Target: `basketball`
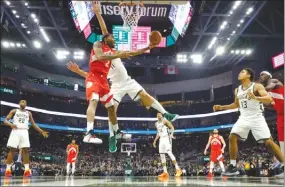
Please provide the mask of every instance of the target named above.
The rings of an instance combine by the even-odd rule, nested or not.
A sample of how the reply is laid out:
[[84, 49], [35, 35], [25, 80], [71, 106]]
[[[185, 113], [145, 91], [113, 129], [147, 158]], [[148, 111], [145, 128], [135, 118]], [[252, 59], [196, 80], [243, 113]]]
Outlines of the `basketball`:
[[149, 38], [150, 42], [150, 44], [154, 45], [158, 45], [161, 41], [162, 37], [161, 33], [158, 31], [152, 31], [150, 34]]

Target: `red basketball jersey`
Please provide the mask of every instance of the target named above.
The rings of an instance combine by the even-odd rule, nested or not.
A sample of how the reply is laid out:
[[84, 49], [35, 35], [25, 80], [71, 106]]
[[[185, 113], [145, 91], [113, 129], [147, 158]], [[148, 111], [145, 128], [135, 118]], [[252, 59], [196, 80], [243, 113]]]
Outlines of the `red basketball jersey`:
[[69, 144], [67, 148], [67, 153], [68, 151], [67, 156], [70, 157], [76, 157], [78, 150], [78, 145], [76, 144]]
[[[100, 60], [100, 61], [96, 58], [94, 49], [92, 47], [90, 56], [89, 65], [90, 70], [89, 72], [93, 74], [98, 73], [99, 73], [107, 77], [107, 75], [111, 66], [112, 61], [110, 60]], [[102, 51], [103, 49], [104, 54], [106, 54], [110, 55], [114, 53], [114, 50], [112, 49], [108, 46], [102, 42], [101, 41], [102, 47]]]
[[273, 89], [269, 92], [275, 103], [274, 107], [278, 115], [284, 115], [284, 85], [278, 88], [274, 89]]
[[210, 137], [211, 149], [211, 151], [221, 150], [222, 148], [222, 142], [220, 136], [214, 137], [212, 134]]

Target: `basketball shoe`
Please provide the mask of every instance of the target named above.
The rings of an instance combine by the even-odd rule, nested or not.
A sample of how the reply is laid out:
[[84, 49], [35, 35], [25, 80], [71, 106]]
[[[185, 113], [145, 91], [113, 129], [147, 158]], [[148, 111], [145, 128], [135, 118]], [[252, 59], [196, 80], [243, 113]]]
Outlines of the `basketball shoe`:
[[238, 176], [240, 174], [236, 166], [233, 166], [231, 163], [226, 170], [226, 171], [221, 174], [224, 176]]
[[165, 113], [164, 116], [168, 121], [174, 122], [179, 116], [178, 114]]
[[89, 133], [88, 131], [84, 137], [83, 142], [87, 143], [102, 144], [103, 142], [102, 140], [96, 137], [92, 129], [91, 131], [90, 129]]
[[12, 177], [12, 174], [11, 169], [7, 169], [5, 172], [5, 177]]
[[182, 170], [180, 169], [176, 169], [176, 172], [175, 177], [180, 177], [182, 174]]
[[166, 172], [164, 172], [157, 177], [162, 178], [168, 178], [169, 176], [170, 175]]
[[117, 145], [116, 147], [117, 141], [115, 136], [111, 136], [113, 137], [109, 137], [109, 152], [113, 153], [117, 151]]
[[118, 128], [117, 132], [114, 132], [116, 139], [131, 139], [132, 135], [131, 134], [127, 134], [123, 132], [119, 129]]
[[31, 171], [32, 170], [29, 169], [25, 170], [25, 171], [23, 176], [26, 177], [31, 177], [32, 173], [31, 175]]

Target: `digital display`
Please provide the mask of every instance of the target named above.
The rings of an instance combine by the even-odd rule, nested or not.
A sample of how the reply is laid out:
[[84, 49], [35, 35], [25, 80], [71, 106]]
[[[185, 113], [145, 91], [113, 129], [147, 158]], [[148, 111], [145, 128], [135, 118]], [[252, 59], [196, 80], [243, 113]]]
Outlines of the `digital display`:
[[[148, 46], [149, 44], [149, 36], [151, 31], [151, 27], [137, 26], [132, 28], [132, 51], [136, 51], [135, 50], [144, 48]], [[149, 52], [148, 50], [147, 52]]]
[[176, 42], [179, 36], [179, 34], [176, 28], [174, 26], [171, 34], [171, 35], [173, 38], [175, 42]]
[[118, 50], [131, 50], [131, 31], [129, 27], [120, 26], [116, 25], [113, 25], [113, 36], [115, 40], [115, 49]]
[[280, 67], [284, 65], [284, 53], [285, 52], [279, 54], [279, 55], [272, 57], [272, 61], [273, 67], [274, 69]]
[[162, 47], [160, 48], [166, 47], [166, 37], [162, 37], [162, 39], [158, 46], [156, 47]]
[[80, 31], [79, 32], [83, 31], [86, 26], [89, 22], [89, 16], [92, 16], [87, 14], [89, 13], [87, 12], [91, 12], [87, 10], [90, 9], [90, 7], [87, 9], [87, 2], [83, 1], [72, 1], [73, 8], [74, 14], [74, 18], [76, 17], [78, 23], [74, 23], [77, 25], [77, 24], [80, 26], [76, 28]]
[[92, 31], [91, 30], [91, 29], [89, 22], [85, 28], [84, 28], [83, 32], [86, 39], [88, 38]]

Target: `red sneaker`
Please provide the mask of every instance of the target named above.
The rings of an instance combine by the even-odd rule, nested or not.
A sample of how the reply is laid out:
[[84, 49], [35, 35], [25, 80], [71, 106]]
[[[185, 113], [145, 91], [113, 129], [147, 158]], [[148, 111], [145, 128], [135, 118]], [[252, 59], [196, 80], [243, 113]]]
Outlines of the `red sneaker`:
[[164, 172], [157, 177], [162, 178], [168, 178], [169, 177], [168, 173]]
[[12, 173], [10, 169], [7, 169], [5, 172], [5, 177], [12, 177]]
[[31, 171], [30, 169], [26, 170], [25, 169], [24, 176], [25, 177], [31, 177], [32, 176]]

